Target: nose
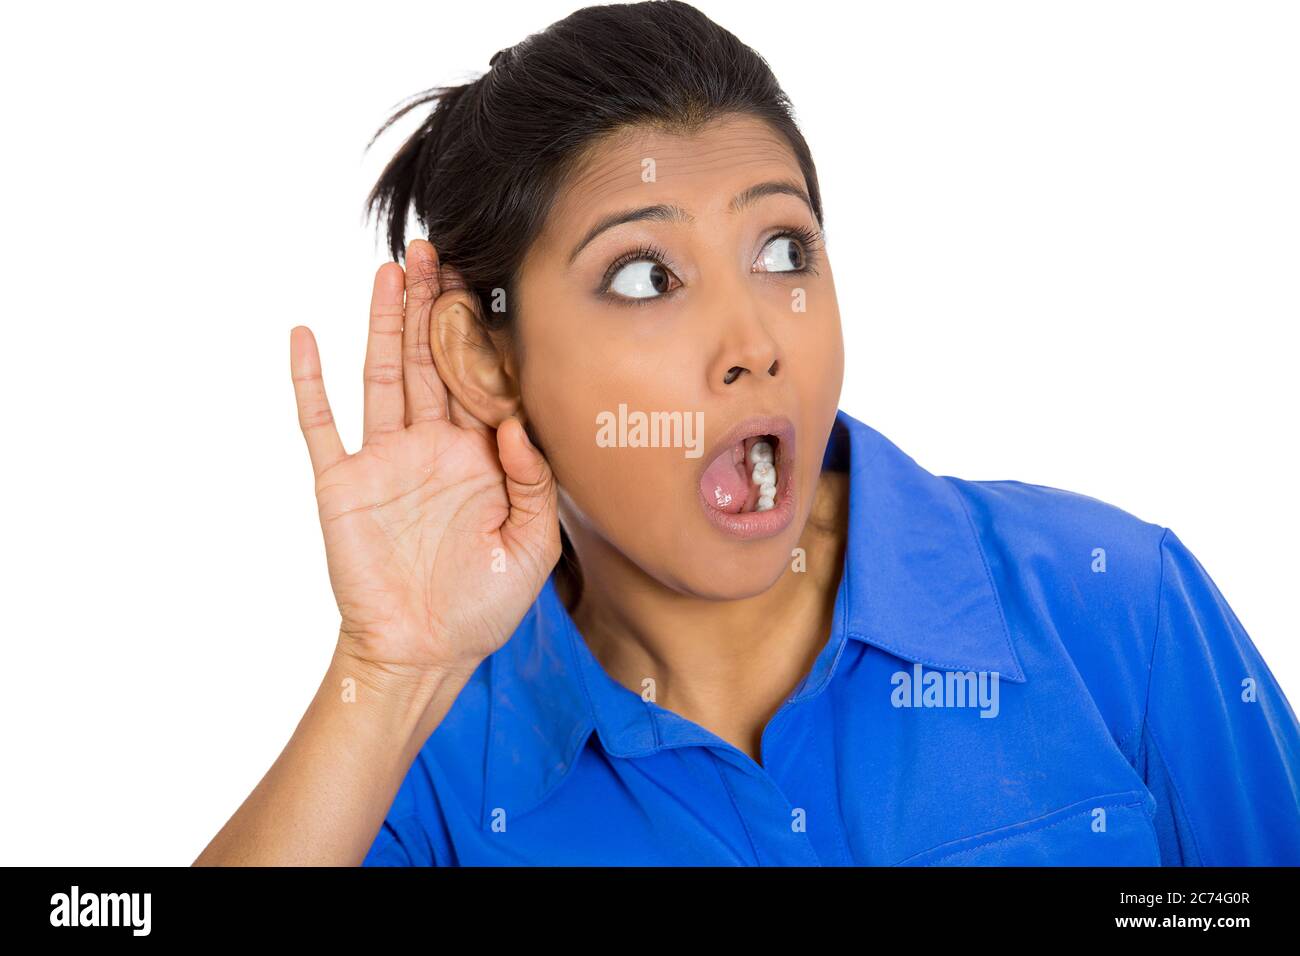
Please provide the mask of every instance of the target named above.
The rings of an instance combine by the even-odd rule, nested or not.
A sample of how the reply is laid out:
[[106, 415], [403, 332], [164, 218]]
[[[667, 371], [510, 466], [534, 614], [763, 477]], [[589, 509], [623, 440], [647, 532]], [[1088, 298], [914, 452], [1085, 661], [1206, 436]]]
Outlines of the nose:
[[[729, 385], [742, 374], [751, 370], [743, 366], [736, 365], [730, 367], [723, 379], [724, 384]], [[774, 360], [767, 370], [767, 375], [776, 376], [779, 360]]]
[[700, 303], [702, 314], [718, 317], [716, 323], [701, 323], [700, 330], [713, 339], [710, 360], [707, 367], [707, 388], [720, 395], [732, 396], [737, 389], [745, 389], [746, 379], [755, 379], [752, 387], [760, 387], [757, 382], [776, 377], [781, 372], [780, 349], [772, 333], [772, 324], [781, 321], [772, 311], [772, 302], [755, 288], [755, 281], [749, 271], [736, 269], [726, 253], [719, 253], [719, 261], [708, 263], [709, 282], [702, 284], [703, 297]]
[[723, 342], [709, 368], [709, 387], [716, 391], [727, 391], [745, 376], [775, 377], [779, 374], [780, 366], [776, 343], [756, 316], [751, 315], [732, 323], [727, 340]]
[[731, 315], [708, 369], [709, 388], [719, 393], [731, 393], [747, 375], [764, 379], [779, 375], [780, 367], [777, 344], [760, 316], [760, 305], [745, 297], [743, 306], [737, 312], [735, 299], [731, 300]]

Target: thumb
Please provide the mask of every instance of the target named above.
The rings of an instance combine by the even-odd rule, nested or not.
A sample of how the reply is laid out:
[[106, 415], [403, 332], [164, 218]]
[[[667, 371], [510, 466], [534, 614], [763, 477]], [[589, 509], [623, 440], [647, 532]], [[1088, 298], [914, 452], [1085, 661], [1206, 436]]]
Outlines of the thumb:
[[[552, 471], [544, 456], [528, 439], [522, 422], [512, 415], [497, 428], [496, 433], [500, 461], [505, 472], [510, 511], [502, 530], [525, 527], [531, 524], [534, 533], [550, 534], [552, 524], [557, 525], [556, 512], [556, 488]], [[554, 532], [558, 540], [558, 526]]]

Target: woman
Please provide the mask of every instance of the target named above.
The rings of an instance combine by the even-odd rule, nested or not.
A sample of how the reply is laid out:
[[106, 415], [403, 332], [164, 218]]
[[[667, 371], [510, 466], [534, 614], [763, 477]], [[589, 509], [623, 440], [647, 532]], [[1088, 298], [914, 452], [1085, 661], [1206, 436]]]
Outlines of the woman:
[[[292, 372], [341, 622], [336, 649], [319, 691], [281, 757], [196, 862], [356, 864], [1252, 864], [1300, 862], [1300, 727], [1282, 691], [1204, 570], [1173, 533], [1082, 495], [1014, 482], [974, 482], [931, 475], [878, 433], [839, 409], [843, 345], [815, 168], [781, 89], [760, 56], [683, 2], [587, 7], [496, 56], [482, 79], [418, 98], [438, 104], [384, 171], [369, 200], [387, 219], [393, 259], [375, 274], [365, 374], [363, 447], [348, 455], [334, 428], [312, 333], [291, 331]], [[431, 241], [405, 241], [405, 215], [412, 204]]]

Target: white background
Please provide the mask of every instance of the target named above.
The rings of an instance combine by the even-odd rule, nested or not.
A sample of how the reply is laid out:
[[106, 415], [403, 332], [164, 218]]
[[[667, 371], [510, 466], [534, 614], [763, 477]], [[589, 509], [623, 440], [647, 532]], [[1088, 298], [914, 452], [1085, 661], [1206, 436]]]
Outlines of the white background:
[[[431, 86], [475, 78], [493, 53], [574, 10], [577, 2], [437, 2], [352, 5], [19, 5], [8, 12], [0, 68], [4, 144], [3, 311], [4, 509], [0, 863], [188, 865], [273, 763], [319, 684], [338, 624], [288, 372], [289, 328], [303, 322], [315, 330], [340, 431], [352, 451], [360, 434], [362, 362], [371, 277], [387, 254], [360, 209], [382, 165], [425, 114], [417, 109], [363, 155], [368, 138], [403, 98]], [[1300, 315], [1300, 15], [1292, 3], [805, 2], [701, 2], [699, 6], [766, 57], [791, 96], [819, 167], [848, 352], [843, 408], [884, 433], [931, 471], [976, 479], [1012, 478], [1083, 492], [1174, 529], [1214, 577], [1294, 703], [1300, 702], [1300, 657], [1296, 645], [1296, 323]]]

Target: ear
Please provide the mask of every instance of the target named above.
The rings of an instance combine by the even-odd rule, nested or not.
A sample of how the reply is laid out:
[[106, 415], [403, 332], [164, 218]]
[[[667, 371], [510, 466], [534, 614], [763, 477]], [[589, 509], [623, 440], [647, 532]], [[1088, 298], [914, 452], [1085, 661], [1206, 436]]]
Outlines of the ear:
[[[444, 277], [443, 292], [434, 303], [431, 316], [431, 346], [437, 370], [449, 392], [468, 413], [484, 425], [495, 428], [520, 409], [520, 395], [516, 371], [504, 335], [487, 332], [479, 320], [480, 306], [477, 296], [464, 285], [454, 273]], [[451, 268], [443, 264], [444, 273]]]

